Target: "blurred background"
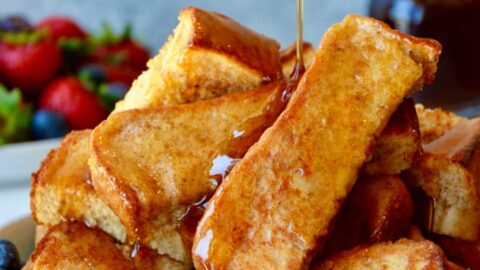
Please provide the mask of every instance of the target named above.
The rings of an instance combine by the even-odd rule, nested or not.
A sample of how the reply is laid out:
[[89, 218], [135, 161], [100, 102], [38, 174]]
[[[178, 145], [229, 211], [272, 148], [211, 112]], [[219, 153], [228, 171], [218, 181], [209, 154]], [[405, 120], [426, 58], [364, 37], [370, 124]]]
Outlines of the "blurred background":
[[[81, 1], [65, 0], [0, 0], [2, 7], [0, 11], [0, 16], [13, 13], [23, 14], [33, 21], [37, 21], [49, 15], [56, 14], [66, 15], [77, 21], [81, 26], [90, 31], [100, 31], [102, 22], [108, 22], [117, 30], [122, 29], [126, 22], [131, 22], [134, 27], [135, 36], [146, 43], [153, 53], [160, 47], [176, 25], [178, 12], [186, 6], [191, 5], [223, 13], [237, 20], [243, 24], [276, 39], [284, 46], [293, 42], [295, 38], [295, 24], [296, 0], [251, 0], [229, 1], [207, 0], [178, 0], [174, 1], [158, 0], [85, 0]], [[367, 14], [368, 1], [350, 0], [337, 1], [333, 0], [305, 0], [305, 39], [317, 45], [325, 29], [333, 23], [339, 21], [345, 14], [350, 13]]]

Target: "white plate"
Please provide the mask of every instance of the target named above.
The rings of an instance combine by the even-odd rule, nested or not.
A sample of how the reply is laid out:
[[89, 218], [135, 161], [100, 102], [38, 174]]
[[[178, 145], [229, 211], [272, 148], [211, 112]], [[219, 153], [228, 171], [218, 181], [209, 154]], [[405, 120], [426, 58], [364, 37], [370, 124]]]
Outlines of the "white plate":
[[41, 162], [51, 149], [55, 148], [60, 144], [60, 139], [51, 139], [47, 140], [10, 144], [0, 147], [0, 186], [3, 185], [21, 182], [29, 182], [32, 172], [35, 172], [38, 168]]
[[19, 252], [22, 262], [26, 262], [29, 256], [34, 249], [35, 229], [35, 225], [33, 221], [29, 215], [16, 221], [0, 229], [0, 239], [6, 239], [12, 241], [16, 246]]

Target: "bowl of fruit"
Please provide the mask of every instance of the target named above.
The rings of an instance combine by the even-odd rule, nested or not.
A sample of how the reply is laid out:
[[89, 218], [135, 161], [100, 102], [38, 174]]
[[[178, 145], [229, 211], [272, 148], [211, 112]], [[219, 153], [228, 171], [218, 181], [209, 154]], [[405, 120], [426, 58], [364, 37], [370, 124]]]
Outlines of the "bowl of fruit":
[[[37, 166], [41, 156], [59, 141], [53, 138], [60, 138], [72, 130], [92, 128], [106, 118], [118, 100], [122, 99], [128, 90], [131, 83], [143, 70], [150, 56], [149, 50], [131, 35], [132, 26], [127, 24], [121, 33], [114, 33], [108, 24], [104, 24], [102, 32], [97, 34], [90, 34], [70, 18], [62, 16], [49, 16], [33, 24], [20, 15], [0, 18], [0, 172], [0, 181], [7, 178], [11, 179], [23, 174], [18, 172], [18, 168], [24, 168], [28, 174], [31, 170], [30, 165]], [[38, 151], [39, 160], [35, 158]]]

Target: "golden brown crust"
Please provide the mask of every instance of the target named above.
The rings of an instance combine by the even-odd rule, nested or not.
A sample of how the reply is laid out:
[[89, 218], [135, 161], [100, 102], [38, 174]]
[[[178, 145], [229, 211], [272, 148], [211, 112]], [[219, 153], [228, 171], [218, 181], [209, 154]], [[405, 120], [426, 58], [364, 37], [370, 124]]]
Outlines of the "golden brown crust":
[[417, 104], [415, 105], [420, 127], [422, 144], [426, 144], [442, 136], [446, 131], [451, 129], [454, 125], [461, 121], [465, 120], [465, 118], [460, 117], [451, 112], [445, 111], [438, 108], [434, 109], [430, 109], [426, 108], [421, 104]]
[[267, 81], [273, 81], [282, 77], [282, 72], [279, 53], [279, 45], [273, 40], [257, 33], [220, 14], [191, 7], [180, 12], [178, 25], [175, 29], [173, 34], [159, 52], [148, 64], [149, 69], [140, 75], [134, 83], [124, 99], [116, 104], [115, 112], [129, 109], [188, 103], [215, 98], [230, 93], [246, 91], [261, 85]]
[[119, 220], [107, 206], [102, 202], [93, 189], [88, 162], [90, 154], [89, 142], [91, 130], [84, 130], [82, 131], [73, 131], [64, 138], [58, 148], [51, 151], [47, 157], [42, 163], [38, 171], [32, 177], [31, 195], [30, 199], [32, 215], [37, 223], [41, 225], [52, 226], [66, 220], [74, 220], [84, 222], [90, 226], [99, 227], [116, 237], [120, 241], [125, 241], [125, 229]]
[[460, 121], [447, 131], [439, 138], [423, 146], [425, 152], [433, 154], [446, 156], [454, 162], [458, 162], [467, 165], [473, 154], [477, 148], [480, 148], [480, 118], [476, 118], [462, 121]]
[[181, 11], [180, 16], [184, 16], [188, 13], [192, 18], [194, 28], [193, 35], [189, 41], [188, 47], [201, 49], [214, 50], [219, 53], [232, 57], [242, 64], [246, 65], [268, 79], [273, 80], [279, 79], [281, 75], [279, 72], [281, 69], [279, 58], [279, 44], [274, 40], [253, 31], [224, 15], [214, 12], [208, 12], [198, 8], [188, 7]]
[[409, 191], [398, 176], [388, 176], [364, 176], [359, 179], [355, 185], [347, 201], [339, 214], [326, 248], [327, 254], [335, 254], [339, 251], [348, 250], [360, 245], [367, 245], [384, 242], [395, 241], [405, 236], [408, 231], [413, 213], [413, 203]]
[[58, 148], [50, 151], [46, 158], [42, 162], [37, 172], [32, 174], [32, 181], [30, 195], [30, 200], [33, 219], [38, 223], [43, 224], [42, 219], [37, 218], [36, 192], [41, 187], [45, 187], [51, 184], [61, 186], [65, 188], [68, 186], [72, 190], [76, 190], [79, 192], [84, 192], [93, 191], [93, 187], [85, 184], [89, 177], [89, 170], [86, 162], [81, 162], [67, 163], [73, 166], [66, 166], [69, 168], [63, 168], [62, 174], [57, 174], [59, 169], [64, 166], [72, 151], [77, 151], [77, 149], [85, 148], [80, 155], [80, 161], [84, 159], [86, 161], [83, 157], [88, 155], [88, 138], [90, 135], [91, 130], [83, 130], [81, 131], [72, 131], [64, 138]]
[[30, 258], [28, 263], [33, 270], [50, 269], [135, 269], [135, 265], [124, 257], [121, 250], [117, 248], [115, 241], [111, 236], [99, 230], [89, 229], [84, 225], [80, 223], [61, 223], [50, 230], [39, 243]]
[[164, 256], [157, 254], [153, 251], [141, 246], [133, 247], [118, 244], [113, 237], [100, 230], [89, 228], [82, 223], [75, 222], [71, 223], [61, 223], [49, 229], [47, 233], [38, 244], [30, 258], [25, 269], [37, 270], [46, 269], [131, 269], [186, 269], [183, 264]]
[[309, 261], [308, 255], [329, 232], [331, 222], [354, 183], [360, 168], [365, 161], [372, 142], [379, 137], [389, 118], [405, 96], [420, 88], [422, 83], [432, 79], [439, 53], [439, 46], [437, 42], [405, 36], [372, 19], [351, 15], [341, 23], [334, 26], [326, 33], [310, 69], [306, 72], [286, 109], [279, 117], [273, 126], [264, 133], [261, 138], [235, 167], [213, 196], [197, 229], [193, 250], [194, 262], [197, 269], [302, 269]]
[[434, 232], [460, 238], [465, 240], [476, 241], [480, 240], [480, 195], [478, 173], [478, 155], [480, 147], [480, 118], [467, 120], [461, 119], [449, 129], [443, 132], [442, 136], [424, 145], [424, 155], [420, 163], [412, 169], [411, 174], [415, 180], [417, 185], [424, 189], [428, 196], [435, 199], [433, 228], [428, 228]]
[[[293, 44], [286, 48], [280, 51], [280, 57], [282, 65], [283, 74], [287, 79], [292, 72], [294, 68], [296, 60], [296, 43]], [[303, 42], [303, 57], [304, 65], [306, 69], [310, 66], [313, 60], [315, 54], [315, 50], [311, 44], [307, 42]]]
[[414, 105], [413, 99], [409, 98], [404, 101], [394, 113], [390, 119], [381, 136], [377, 141], [373, 153], [372, 158], [365, 166], [365, 173], [373, 175], [394, 174], [398, 174], [412, 166], [422, 152], [419, 125]]
[[[276, 118], [283, 108], [282, 91], [285, 83], [278, 82], [243, 93], [237, 93], [210, 100], [190, 104], [120, 112], [112, 115], [94, 130], [91, 139], [91, 154], [90, 165], [95, 191], [114, 211], [126, 227], [129, 240], [147, 245], [162, 253], [177, 252], [175, 248], [167, 247], [163, 244], [151, 243], [155, 239], [164, 239], [166, 235], [178, 236], [177, 230], [182, 216], [191, 205], [212, 193], [218, 183], [214, 181], [219, 175], [211, 175], [217, 158], [229, 160], [242, 157], [247, 150]], [[190, 260], [186, 253], [170, 255], [179, 260]]]
[[344, 252], [318, 265], [311, 268], [314, 270], [325, 270], [334, 269], [339, 270], [356, 269], [360, 270], [365, 269], [420, 270], [435, 270], [448, 269], [448, 264], [441, 249], [430, 241], [415, 241], [402, 239], [394, 243], [383, 243], [374, 245], [367, 247], [358, 247], [352, 250]]

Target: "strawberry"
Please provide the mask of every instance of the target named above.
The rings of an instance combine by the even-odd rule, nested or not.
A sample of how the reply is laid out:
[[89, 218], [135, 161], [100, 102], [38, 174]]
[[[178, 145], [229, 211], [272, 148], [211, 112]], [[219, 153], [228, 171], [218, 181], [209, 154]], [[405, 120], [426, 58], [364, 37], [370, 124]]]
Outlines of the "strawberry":
[[63, 115], [66, 119], [69, 126], [73, 129], [80, 129], [93, 128], [107, 117], [107, 113], [97, 100], [94, 94], [88, 91], [84, 86], [81, 81], [74, 77], [63, 77], [56, 80], [49, 85], [41, 96], [39, 105], [41, 109], [55, 111]]
[[98, 45], [92, 55], [95, 62], [105, 63], [112, 65], [127, 66], [139, 71], [145, 70], [147, 60], [149, 60], [150, 56], [149, 50], [131, 38], [131, 26], [127, 25], [120, 36], [114, 35], [108, 25], [104, 25], [103, 35], [99, 38]]
[[98, 47], [95, 51], [93, 55], [94, 59], [99, 62], [107, 63], [112, 64], [123, 66], [128, 66], [136, 70], [140, 71], [146, 68], [146, 64], [150, 57], [148, 50], [136, 42], [131, 40], [127, 40], [117, 44], [106, 44]]
[[103, 65], [102, 65], [104, 69], [106, 72], [107, 78], [107, 82], [120, 82], [125, 84], [126, 85], [130, 86], [132, 83], [138, 76], [140, 72], [139, 71], [127, 66], [104, 65]]
[[87, 36], [86, 32], [72, 20], [70, 18], [63, 16], [51, 16], [44, 19], [37, 23], [36, 28], [39, 29], [46, 29], [54, 40], [57, 41], [61, 38], [75, 38], [85, 40]]
[[19, 33], [11, 33], [0, 35], [0, 76], [1, 80], [11, 87], [19, 87], [23, 93], [28, 96], [32, 96], [40, 90], [52, 79], [53, 79], [59, 70], [62, 62], [62, 54], [58, 47], [51, 40], [43, 38], [37, 33], [28, 33], [23, 32]]
[[103, 64], [92, 64], [94, 63], [83, 66], [79, 71], [78, 75], [82, 82], [84, 82], [91, 90], [97, 86], [102, 83], [109, 82], [107, 83], [115, 82], [122, 83], [128, 86], [130, 86], [134, 79], [139, 75], [139, 71], [133, 69], [129, 67], [111, 65]]

